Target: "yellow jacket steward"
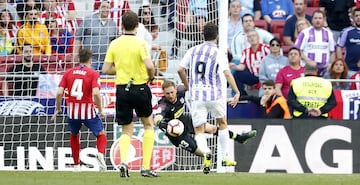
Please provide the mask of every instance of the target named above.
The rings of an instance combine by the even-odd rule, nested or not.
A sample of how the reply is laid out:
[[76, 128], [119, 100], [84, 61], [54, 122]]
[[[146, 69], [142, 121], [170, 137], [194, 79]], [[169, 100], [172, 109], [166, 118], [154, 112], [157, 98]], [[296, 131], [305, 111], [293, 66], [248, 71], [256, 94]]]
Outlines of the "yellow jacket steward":
[[[329, 97], [331, 96], [332, 92], [332, 86], [331, 82], [320, 77], [312, 76], [307, 76], [309, 77], [305, 77], [294, 79], [291, 84], [294, 93], [297, 97], [298, 102], [299, 102], [304, 106], [307, 108], [320, 108], [326, 104]], [[294, 110], [293, 114], [296, 118], [300, 116], [304, 113]], [[324, 117], [328, 117], [327, 113], [321, 115]]]

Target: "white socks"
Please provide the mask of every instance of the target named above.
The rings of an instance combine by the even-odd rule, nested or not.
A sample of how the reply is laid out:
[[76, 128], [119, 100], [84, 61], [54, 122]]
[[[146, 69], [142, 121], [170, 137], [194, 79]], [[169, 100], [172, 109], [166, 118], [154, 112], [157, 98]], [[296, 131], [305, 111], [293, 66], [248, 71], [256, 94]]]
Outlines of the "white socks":
[[207, 145], [207, 141], [204, 133], [200, 133], [195, 135], [195, 139], [197, 143], [198, 148], [201, 152], [205, 154], [206, 153], [210, 152], [210, 150]]
[[229, 137], [229, 132], [227, 128], [223, 130], [218, 130], [218, 134], [221, 150], [222, 157], [225, 158], [227, 157], [227, 149]]

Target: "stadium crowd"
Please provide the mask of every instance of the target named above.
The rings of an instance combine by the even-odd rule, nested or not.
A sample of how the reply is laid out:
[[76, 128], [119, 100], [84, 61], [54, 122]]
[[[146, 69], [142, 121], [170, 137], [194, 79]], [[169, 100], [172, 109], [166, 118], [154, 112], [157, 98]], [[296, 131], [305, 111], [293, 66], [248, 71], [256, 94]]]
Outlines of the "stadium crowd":
[[[291, 84], [291, 80], [304, 76], [304, 64], [316, 65], [318, 69], [318, 76], [339, 81], [332, 81], [333, 88], [339, 90], [360, 89], [360, 82], [355, 81], [360, 79], [359, 64], [360, 55], [359, 51], [360, 5], [359, 0], [261, 0], [229, 0], [228, 39], [228, 57], [233, 74], [241, 93], [245, 95], [252, 90], [259, 92], [259, 96], [263, 95], [261, 83], [267, 80], [273, 80], [275, 84], [277, 95], [286, 97]], [[133, 2], [127, 0], [93, 1], [93, 10], [82, 18], [77, 17], [74, 0], [0, 0], [0, 66], [1, 72], [5, 73], [10, 70], [14, 63], [22, 61], [23, 46], [31, 44], [34, 55], [33, 62], [48, 60], [42, 66], [49, 72], [63, 72], [66, 68], [74, 66], [78, 59], [78, 52], [80, 48], [90, 48], [93, 52], [93, 68], [100, 72], [108, 46], [112, 40], [122, 35], [121, 16], [126, 12], [131, 10], [139, 15], [139, 25], [136, 35], [148, 42], [150, 52], [168, 52], [169, 59], [181, 59], [180, 48], [184, 40], [190, 41], [189, 48], [203, 41], [202, 31], [204, 26], [207, 22], [217, 23], [216, 0], [191, 0], [169, 1], [144, 0], [139, 8], [134, 9]], [[174, 35], [173, 45], [168, 47], [153, 43], [157, 38], [160, 31], [168, 31]], [[301, 57], [287, 55], [292, 47], [299, 48]], [[166, 26], [165, 30], [155, 21], [160, 17], [164, 18]], [[160, 8], [160, 14], [153, 12], [153, 5]], [[352, 82], [341, 80], [345, 79], [356, 79]]]

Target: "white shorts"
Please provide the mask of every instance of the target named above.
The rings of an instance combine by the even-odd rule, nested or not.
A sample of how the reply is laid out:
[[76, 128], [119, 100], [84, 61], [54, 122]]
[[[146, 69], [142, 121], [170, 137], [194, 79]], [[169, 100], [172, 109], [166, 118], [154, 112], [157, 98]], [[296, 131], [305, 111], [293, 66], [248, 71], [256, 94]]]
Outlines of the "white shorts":
[[226, 104], [224, 100], [218, 100], [214, 101], [209, 101], [205, 102], [201, 101], [193, 101], [191, 104], [191, 114], [193, 122], [193, 127], [198, 127], [206, 123], [208, 117], [208, 113], [210, 113], [212, 117], [217, 118], [222, 118], [226, 116]]

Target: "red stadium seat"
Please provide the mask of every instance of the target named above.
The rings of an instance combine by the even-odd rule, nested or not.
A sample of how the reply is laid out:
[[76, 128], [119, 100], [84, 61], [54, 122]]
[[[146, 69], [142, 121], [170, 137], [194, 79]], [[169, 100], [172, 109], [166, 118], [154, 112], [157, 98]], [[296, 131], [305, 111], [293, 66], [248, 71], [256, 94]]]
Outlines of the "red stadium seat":
[[280, 40], [280, 34], [278, 33], [272, 33], [273, 36], [279, 38]]
[[293, 46], [286, 45], [282, 45], [283, 55], [287, 57], [289, 50], [289, 49], [293, 47]]
[[311, 17], [314, 11], [320, 9], [317, 7], [306, 7], [305, 12], [307, 15], [311, 15]]
[[[16, 55], [9, 55], [7, 56], [0, 56], [0, 73], [3, 75], [7, 73], [7, 72], [16, 62], [21, 61], [21, 56], [17, 57]], [[2, 89], [3, 81], [6, 78], [3, 76], [1, 77], [0, 78], [0, 89], [1, 89]], [[8, 84], [9, 94], [12, 94], [12, 90], [11, 92], [12, 87], [12, 83], [10, 83]], [[1, 90], [0, 91], [0, 96], [2, 96], [3, 95], [2, 90]]]
[[6, 56], [0, 56], [0, 73], [6, 73], [10, 68], [12, 66], [16, 63], [20, 63], [22, 60], [22, 56], [18, 55], [8, 55]]
[[268, 25], [266, 21], [264, 20], [255, 20], [254, 22], [256, 27], [261, 28], [267, 31], [268, 29]]
[[271, 33], [277, 33], [279, 34], [279, 38], [283, 46], [284, 44], [283, 35], [283, 31], [285, 23], [285, 20], [272, 20], [271, 23]]
[[310, 0], [310, 6], [313, 7], [319, 7], [319, 1], [321, 0]]
[[22, 60], [22, 56], [20, 55], [9, 55], [5, 56], [0, 56], [0, 63], [10, 63], [21, 62]]
[[[60, 54], [54, 54], [50, 56], [41, 56], [37, 55], [33, 56], [33, 62], [37, 63], [41, 63], [41, 64], [47, 71], [52, 72], [63, 72], [68, 69], [74, 66], [73, 62], [72, 61], [72, 54], [64, 54], [66, 55]], [[9, 66], [11, 66], [22, 61], [22, 55], [9, 55], [7, 56], [0, 56], [0, 73], [5, 72], [9, 69]]]
[[61, 54], [56, 54], [50, 56], [42, 57], [40, 62], [47, 71], [52, 72], [63, 72], [68, 69], [74, 66], [72, 62], [72, 55], [70, 54], [63, 55]]

